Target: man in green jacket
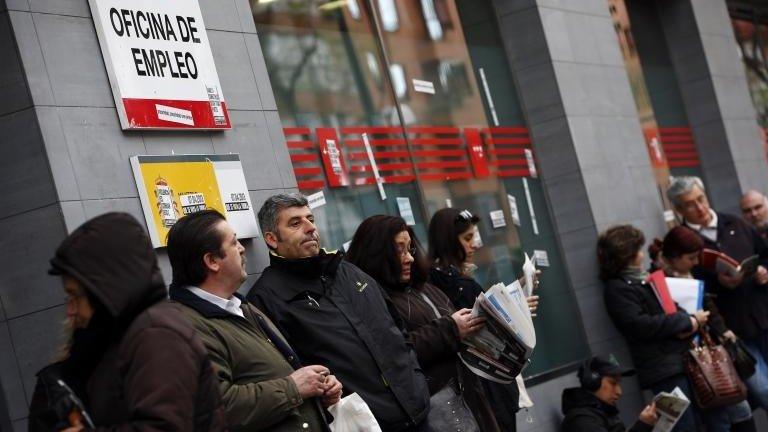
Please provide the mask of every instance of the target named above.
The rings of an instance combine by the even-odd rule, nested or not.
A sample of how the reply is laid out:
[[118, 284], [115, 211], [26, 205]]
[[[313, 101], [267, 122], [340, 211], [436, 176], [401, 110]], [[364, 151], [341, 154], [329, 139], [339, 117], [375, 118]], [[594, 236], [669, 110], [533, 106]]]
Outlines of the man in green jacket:
[[325, 366], [315, 365], [303, 367], [295, 353], [272, 323], [255, 307], [243, 301], [236, 292], [246, 277], [244, 249], [237, 239], [235, 232], [222, 215], [214, 210], [207, 210], [182, 217], [171, 229], [168, 235], [168, 253], [173, 271], [173, 282], [170, 289], [170, 298], [181, 304], [184, 313], [196, 329], [208, 350], [217, 375], [228, 425], [231, 431], [329, 431], [322, 408], [338, 402], [343, 387]]

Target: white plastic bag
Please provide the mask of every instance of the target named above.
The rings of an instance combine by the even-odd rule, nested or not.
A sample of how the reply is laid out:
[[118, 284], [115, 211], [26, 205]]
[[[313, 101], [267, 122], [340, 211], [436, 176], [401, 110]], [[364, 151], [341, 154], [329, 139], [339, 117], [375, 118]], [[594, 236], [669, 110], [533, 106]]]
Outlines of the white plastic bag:
[[341, 399], [342, 400], [327, 409], [335, 419], [329, 426], [332, 432], [383, 432], [367, 404], [363, 400], [357, 393], [353, 393]]

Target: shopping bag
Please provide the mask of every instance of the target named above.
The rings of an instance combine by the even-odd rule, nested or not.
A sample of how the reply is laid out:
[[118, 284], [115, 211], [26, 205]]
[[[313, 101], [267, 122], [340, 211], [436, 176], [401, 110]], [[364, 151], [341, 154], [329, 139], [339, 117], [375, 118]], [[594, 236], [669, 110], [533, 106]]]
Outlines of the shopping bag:
[[333, 422], [329, 425], [331, 432], [383, 432], [367, 404], [363, 400], [357, 393], [352, 393], [342, 399], [334, 405], [327, 409], [334, 418]]

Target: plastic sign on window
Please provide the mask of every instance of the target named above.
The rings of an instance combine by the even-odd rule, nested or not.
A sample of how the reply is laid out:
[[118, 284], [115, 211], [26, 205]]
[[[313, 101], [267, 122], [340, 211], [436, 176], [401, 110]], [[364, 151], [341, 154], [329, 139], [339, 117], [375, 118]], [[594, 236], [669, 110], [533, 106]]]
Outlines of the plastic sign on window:
[[123, 130], [144, 129], [227, 129], [231, 127], [224, 97], [218, 77], [198, 2], [197, 0], [133, 0], [129, 2], [122, 0], [89, 0], [90, 6]]
[[154, 247], [166, 246], [166, 237], [170, 228], [183, 216], [207, 209], [215, 209], [224, 215], [237, 234], [238, 238], [250, 238], [260, 235], [256, 219], [239, 156], [235, 154], [222, 155], [137, 156], [130, 157], [132, 168], [149, 233]]

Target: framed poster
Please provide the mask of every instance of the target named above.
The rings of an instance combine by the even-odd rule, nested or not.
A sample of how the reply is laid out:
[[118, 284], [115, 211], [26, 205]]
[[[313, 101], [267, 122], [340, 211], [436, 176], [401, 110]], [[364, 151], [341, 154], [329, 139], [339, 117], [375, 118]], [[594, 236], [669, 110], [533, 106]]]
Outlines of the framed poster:
[[182, 129], [203, 130], [231, 128], [226, 103], [219, 81], [199, 5], [197, 0], [89, 0], [91, 10], [122, 128], [126, 130], [147, 129]]
[[169, 230], [178, 219], [188, 214], [207, 209], [215, 209], [224, 215], [237, 234], [238, 238], [250, 238], [259, 236], [258, 224], [252, 206], [240, 160], [237, 154], [222, 155], [137, 156], [130, 157], [132, 168], [149, 233], [154, 247], [166, 246], [166, 237]]

